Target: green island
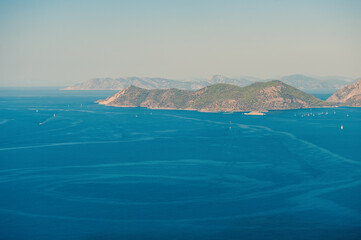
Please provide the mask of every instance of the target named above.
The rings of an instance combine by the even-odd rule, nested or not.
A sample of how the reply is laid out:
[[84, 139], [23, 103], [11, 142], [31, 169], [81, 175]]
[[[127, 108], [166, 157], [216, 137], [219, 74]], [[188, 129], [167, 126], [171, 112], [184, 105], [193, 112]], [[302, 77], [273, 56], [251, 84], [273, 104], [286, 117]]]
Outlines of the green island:
[[332, 104], [321, 100], [312, 95], [277, 80], [254, 83], [245, 87], [241, 87], [229, 84], [216, 84], [202, 88], [196, 91], [173, 89], [156, 89], [150, 90], [137, 87], [133, 85], [112, 95], [106, 99], [98, 100], [99, 104], [118, 107], [143, 107], [151, 109], [170, 109], [193, 110], [204, 112], [237, 112], [254, 111], [261, 112], [269, 110], [281, 110], [332, 106]]

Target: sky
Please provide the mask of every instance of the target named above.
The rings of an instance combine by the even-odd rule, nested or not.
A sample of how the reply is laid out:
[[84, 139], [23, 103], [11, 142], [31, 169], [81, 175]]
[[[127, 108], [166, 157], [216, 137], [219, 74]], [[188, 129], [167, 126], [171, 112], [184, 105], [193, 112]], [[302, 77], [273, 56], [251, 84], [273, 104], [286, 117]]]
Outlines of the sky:
[[361, 77], [361, 0], [237, 0], [203, 0], [171, 0], [91, 1], [65, 1], [36, 1], [0, 0], [0, 86], [65, 86], [98, 77], [123, 77], [127, 76], [160, 77], [183, 80], [197, 78], [208, 78], [215, 74], [222, 74], [228, 76], [238, 76], [243, 75], [267, 78], [291, 74], [307, 74], [321, 76], [338, 76]]

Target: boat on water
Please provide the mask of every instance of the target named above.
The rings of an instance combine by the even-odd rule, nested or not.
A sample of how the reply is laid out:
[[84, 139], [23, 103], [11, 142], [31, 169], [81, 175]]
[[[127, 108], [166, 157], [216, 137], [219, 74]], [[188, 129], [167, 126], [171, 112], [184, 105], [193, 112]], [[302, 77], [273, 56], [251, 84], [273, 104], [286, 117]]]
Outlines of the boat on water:
[[343, 130], [343, 125], [341, 125], [341, 130]]
[[247, 113], [242, 113], [245, 115], [265, 115], [265, 113], [258, 111], [252, 111]]

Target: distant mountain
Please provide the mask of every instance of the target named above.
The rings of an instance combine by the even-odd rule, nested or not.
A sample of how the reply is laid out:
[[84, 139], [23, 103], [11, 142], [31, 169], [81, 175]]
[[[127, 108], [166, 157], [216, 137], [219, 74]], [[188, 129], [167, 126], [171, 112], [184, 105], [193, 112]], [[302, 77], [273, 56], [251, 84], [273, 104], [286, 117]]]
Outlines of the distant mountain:
[[125, 78], [119, 78], [115, 79], [111, 78], [95, 78], [82, 83], [67, 87], [61, 90], [121, 90], [133, 85], [146, 89], [162, 89], [173, 88], [193, 90], [194, 89], [199, 89], [205, 86], [201, 83], [193, 82], [187, 82], [172, 80], [161, 78], [148, 78], [130, 77]]
[[[207, 86], [219, 83], [231, 84], [243, 87], [259, 81], [269, 81], [274, 79], [264, 80], [252, 77], [245, 76], [235, 77], [228, 77], [221, 75], [215, 75], [208, 79], [193, 81], [180, 81], [161, 78], [143, 78], [137, 77], [115, 78], [97, 78], [62, 89], [65, 90], [122, 90], [132, 85], [146, 89], [166, 89], [175, 88], [183, 90], [197, 90]], [[298, 74], [280, 77], [279, 79], [285, 83], [302, 90], [315, 91], [334, 91], [354, 81], [353, 79], [342, 77], [314, 77]]]
[[354, 79], [342, 77], [313, 77], [305, 75], [297, 74], [293, 74], [295, 75], [289, 75], [278, 78], [285, 83], [302, 90], [324, 90], [322, 91], [328, 90], [333, 91], [337, 89], [339, 89], [353, 81]]
[[149, 90], [133, 86], [120, 91], [104, 100], [99, 100], [98, 103], [109, 106], [124, 107], [144, 107], [152, 109], [173, 109], [194, 110], [210, 112], [225, 111], [262, 111], [274, 109], [293, 109], [325, 106], [329, 104], [311, 95], [301, 91], [280, 81], [270, 81], [251, 84], [246, 87], [241, 87], [228, 84], [217, 84], [206, 87], [196, 91], [172, 89], [162, 90]]
[[241, 87], [249, 85], [254, 82], [255, 82], [255, 79], [250, 77], [239, 77], [233, 78], [227, 77], [223, 75], [213, 75], [211, 78], [205, 81], [202, 81], [207, 85], [211, 85], [220, 83], [236, 85], [237, 86], [241, 86]]
[[336, 103], [346, 106], [361, 107], [361, 78], [359, 81], [353, 84], [348, 85], [337, 91], [330, 97], [327, 100], [327, 102]]

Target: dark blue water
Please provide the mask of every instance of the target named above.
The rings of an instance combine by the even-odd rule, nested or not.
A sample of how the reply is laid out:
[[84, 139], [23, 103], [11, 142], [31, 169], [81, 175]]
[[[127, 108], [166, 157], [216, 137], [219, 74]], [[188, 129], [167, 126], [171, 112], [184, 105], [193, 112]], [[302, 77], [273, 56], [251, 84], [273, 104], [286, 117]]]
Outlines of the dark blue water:
[[312, 109], [269, 112], [266, 116], [246, 116], [239, 113], [230, 114], [183, 111], [151, 110], [139, 108], [116, 108], [97, 105], [93, 101], [108, 96], [113, 92], [67, 92], [50, 89], [35, 90], [0, 89], [0, 239], [12, 240], [25, 239], [53, 240], [74, 239], [88, 240], [109, 239], [309, 239], [361, 239], [361, 108]]

